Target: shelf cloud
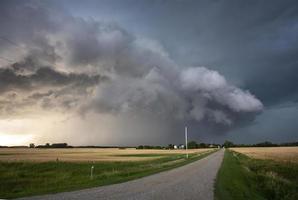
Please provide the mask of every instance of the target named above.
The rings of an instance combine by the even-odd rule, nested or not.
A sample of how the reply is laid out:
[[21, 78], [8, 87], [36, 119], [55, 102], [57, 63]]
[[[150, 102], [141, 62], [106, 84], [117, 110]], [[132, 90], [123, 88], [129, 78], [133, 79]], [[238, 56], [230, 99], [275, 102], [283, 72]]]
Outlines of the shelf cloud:
[[[219, 70], [219, 61], [226, 54], [214, 52], [214, 62], [207, 62], [208, 58], [207, 54], [211, 57], [210, 48], [193, 50], [205, 58], [195, 64], [193, 56], [181, 47], [179, 56], [186, 55], [182, 60], [177, 56], [178, 52], [170, 48], [169, 44], [158, 38], [136, 32], [134, 25], [126, 26], [122, 23], [98, 17], [84, 17], [75, 15], [57, 2], [27, 1], [23, 2], [13, 1], [3, 1], [0, 10], [0, 56], [7, 59], [1, 59], [0, 70], [0, 119], [25, 118], [40, 113], [49, 112], [53, 115], [57, 114], [64, 115], [70, 123], [78, 124], [67, 117], [74, 118], [81, 123], [83, 127], [90, 127], [90, 141], [101, 137], [106, 133], [110, 137], [121, 138], [128, 134], [148, 138], [148, 126], [154, 126], [155, 133], [151, 133], [154, 141], [159, 136], [164, 137], [177, 136], [177, 126], [189, 125], [208, 135], [223, 135], [230, 131], [251, 125], [255, 122], [255, 118], [265, 110], [263, 99], [258, 96], [267, 95], [260, 92], [262, 88], [256, 90], [251, 78], [239, 83], [224, 70]], [[102, 122], [106, 120], [114, 126], [111, 133], [107, 133]], [[200, 29], [197, 33], [206, 39], [213, 36]], [[74, 138], [80, 135], [79, 129], [75, 130], [71, 129]], [[218, 41], [223, 49], [225, 41]], [[162, 35], [168, 34], [170, 38], [174, 37], [165, 31]], [[222, 60], [225, 66], [230, 63]], [[133, 127], [125, 130], [124, 126]], [[97, 128], [105, 130], [96, 132]]]

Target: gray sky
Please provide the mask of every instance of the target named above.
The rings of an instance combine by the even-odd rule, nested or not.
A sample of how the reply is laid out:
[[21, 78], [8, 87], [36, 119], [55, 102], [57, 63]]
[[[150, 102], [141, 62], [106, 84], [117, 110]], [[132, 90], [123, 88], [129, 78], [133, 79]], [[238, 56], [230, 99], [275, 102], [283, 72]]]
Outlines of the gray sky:
[[267, 140], [274, 142], [297, 141], [298, 94], [298, 2], [294, 1], [214, 1], [142, 1], [138, 0], [110, 1], [68, 1], [1, 1], [0, 12], [0, 136], [3, 144], [19, 144], [53, 142], [66, 142], [77, 145], [125, 145], [183, 143], [183, 125], [189, 125], [190, 138], [201, 142], [222, 142], [227, 139], [241, 143], [252, 143]]

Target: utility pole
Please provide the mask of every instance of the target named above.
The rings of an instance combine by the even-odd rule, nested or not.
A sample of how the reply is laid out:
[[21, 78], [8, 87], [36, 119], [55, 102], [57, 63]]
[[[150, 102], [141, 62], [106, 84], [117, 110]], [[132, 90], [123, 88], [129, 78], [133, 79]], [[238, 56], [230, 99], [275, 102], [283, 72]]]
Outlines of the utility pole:
[[185, 140], [186, 154], [186, 158], [188, 158], [188, 135], [187, 137], [188, 130], [186, 125], [185, 128]]

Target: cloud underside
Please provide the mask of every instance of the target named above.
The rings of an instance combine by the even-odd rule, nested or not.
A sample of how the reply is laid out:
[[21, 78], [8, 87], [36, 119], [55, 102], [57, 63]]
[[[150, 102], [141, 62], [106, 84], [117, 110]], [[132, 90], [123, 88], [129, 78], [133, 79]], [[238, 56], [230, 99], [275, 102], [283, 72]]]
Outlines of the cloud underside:
[[[203, 66], [181, 66], [172, 59], [164, 48], [158, 41], [135, 35], [114, 23], [101, 22], [91, 19], [76, 18], [64, 11], [48, 8], [41, 3], [28, 2], [21, 4], [8, 3], [1, 14], [10, 19], [10, 24], [5, 20], [0, 20], [1, 34], [15, 45], [1, 39], [0, 55], [14, 55], [11, 62], [2, 62], [0, 70], [0, 112], [1, 118], [5, 118], [47, 110], [58, 112], [70, 112], [83, 116], [89, 113], [108, 114], [121, 117], [136, 115], [145, 116], [148, 121], [157, 119], [169, 121], [173, 123], [178, 121], [182, 122], [203, 123], [208, 126], [233, 128], [251, 122], [257, 114], [261, 112], [263, 108], [261, 101], [247, 90], [242, 89], [229, 83], [223, 75], [216, 71]], [[29, 28], [24, 28], [25, 21]]]

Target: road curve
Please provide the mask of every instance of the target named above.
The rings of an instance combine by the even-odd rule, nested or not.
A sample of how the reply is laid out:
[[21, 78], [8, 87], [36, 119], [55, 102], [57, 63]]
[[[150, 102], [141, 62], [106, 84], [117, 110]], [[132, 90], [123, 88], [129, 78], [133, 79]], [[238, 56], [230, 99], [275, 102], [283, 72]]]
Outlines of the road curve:
[[93, 188], [70, 192], [66, 192], [54, 194], [24, 198], [22, 199], [28, 199], [37, 200], [41, 199], [52, 200], [65, 199], [79, 200], [83, 199], [88, 200], [100, 199], [127, 200], [139, 199], [144, 200], [154, 199], [175, 200], [190, 200], [194, 199], [199, 200], [213, 200], [213, 187], [217, 172], [220, 167], [223, 158], [224, 150], [220, 150], [202, 159], [181, 167], [131, 181], [123, 183]]

